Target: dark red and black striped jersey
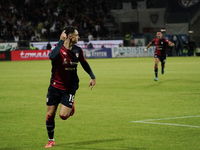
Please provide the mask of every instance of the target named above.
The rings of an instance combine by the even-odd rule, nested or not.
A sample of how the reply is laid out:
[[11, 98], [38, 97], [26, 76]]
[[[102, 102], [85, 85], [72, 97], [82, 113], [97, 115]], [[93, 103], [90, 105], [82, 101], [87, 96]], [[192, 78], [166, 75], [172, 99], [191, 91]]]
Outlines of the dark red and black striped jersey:
[[83, 54], [83, 50], [79, 47], [75, 45], [73, 45], [71, 50], [65, 49], [67, 48], [63, 45], [64, 41], [60, 40], [57, 44], [52, 47], [52, 51], [50, 52], [49, 57], [51, 59], [52, 63], [52, 68], [51, 72], [52, 72], [50, 84], [56, 88], [63, 90], [66, 90], [70, 92], [72, 91], [76, 91], [78, 88], [79, 79], [77, 74], [77, 70], [78, 62], [80, 62], [85, 71], [92, 77], [90, 78], [95, 78], [95, 77], [92, 71]]
[[158, 38], [155, 38], [151, 41], [153, 42], [151, 43], [156, 45], [155, 54], [159, 55], [160, 56], [166, 56], [167, 52], [168, 45], [169, 41], [167, 39], [163, 38], [159, 40]]

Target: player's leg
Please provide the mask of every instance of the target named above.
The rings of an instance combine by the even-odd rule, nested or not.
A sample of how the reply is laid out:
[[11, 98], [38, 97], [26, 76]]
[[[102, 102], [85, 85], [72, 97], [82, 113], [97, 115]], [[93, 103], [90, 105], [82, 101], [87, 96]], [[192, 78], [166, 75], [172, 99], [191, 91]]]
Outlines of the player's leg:
[[73, 116], [75, 112], [75, 101], [74, 99], [72, 109], [70, 113], [70, 116]]
[[61, 103], [59, 115], [61, 119], [65, 120], [69, 118], [70, 116], [70, 115], [72, 108], [70, 108], [62, 104]]
[[55, 120], [54, 120], [58, 105], [60, 101], [59, 93], [59, 89], [53, 88], [55, 87], [50, 86], [48, 90], [47, 97], [46, 106], [47, 104], [47, 110], [46, 123], [46, 127], [49, 139], [49, 140], [46, 146], [45, 146], [46, 148], [51, 147], [55, 145], [54, 138], [54, 132], [55, 124]]
[[63, 95], [61, 99], [61, 104], [59, 114], [60, 118], [64, 120], [68, 119], [69, 117], [73, 115], [75, 111], [74, 102], [74, 96], [76, 95], [72, 94], [68, 94], [67, 93], [63, 94]]
[[164, 58], [161, 62], [161, 69], [162, 67], [161, 73], [164, 74], [165, 63], [165, 59]]
[[159, 58], [155, 57], [155, 64], [154, 68], [155, 76], [154, 80], [157, 81], [158, 81], [158, 68]]
[[46, 127], [49, 139], [49, 140], [46, 146], [45, 146], [46, 148], [51, 147], [55, 145], [54, 138], [54, 132], [55, 124], [55, 120], [54, 120], [58, 104], [55, 105], [47, 106], [47, 112], [46, 123]]

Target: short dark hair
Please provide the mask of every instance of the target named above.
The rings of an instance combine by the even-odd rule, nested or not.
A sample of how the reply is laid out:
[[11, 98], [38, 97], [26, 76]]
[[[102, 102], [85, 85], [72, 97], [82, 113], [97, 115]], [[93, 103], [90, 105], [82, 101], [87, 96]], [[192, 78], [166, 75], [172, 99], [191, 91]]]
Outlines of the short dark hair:
[[77, 31], [77, 28], [73, 26], [67, 26], [63, 28], [63, 32], [65, 29], [65, 33], [67, 34], [68, 37], [69, 34], [73, 34], [75, 31], [76, 29]]

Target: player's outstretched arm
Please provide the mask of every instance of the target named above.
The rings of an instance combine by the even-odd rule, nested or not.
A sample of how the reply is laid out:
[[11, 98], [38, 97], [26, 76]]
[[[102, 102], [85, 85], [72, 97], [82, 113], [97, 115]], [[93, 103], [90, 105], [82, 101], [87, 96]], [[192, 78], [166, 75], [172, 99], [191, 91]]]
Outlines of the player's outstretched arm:
[[144, 54], [147, 50], [152, 44], [152, 42], [149, 42], [149, 43], [145, 49], [144, 52]]
[[169, 40], [168, 44], [171, 48], [172, 47], [176, 45], [172, 42], [170, 41]]

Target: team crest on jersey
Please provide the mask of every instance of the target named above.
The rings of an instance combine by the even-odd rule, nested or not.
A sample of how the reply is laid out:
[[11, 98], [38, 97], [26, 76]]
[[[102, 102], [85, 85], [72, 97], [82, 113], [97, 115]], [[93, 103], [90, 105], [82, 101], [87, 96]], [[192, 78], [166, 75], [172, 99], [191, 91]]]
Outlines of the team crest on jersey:
[[77, 53], [75, 54], [77, 58], [79, 57], [79, 53]]
[[179, 4], [184, 8], [186, 8], [192, 6], [200, 1], [198, 0], [179, 0]]
[[68, 64], [67, 59], [68, 58], [64, 58], [63, 61], [63, 65], [64, 65]]

